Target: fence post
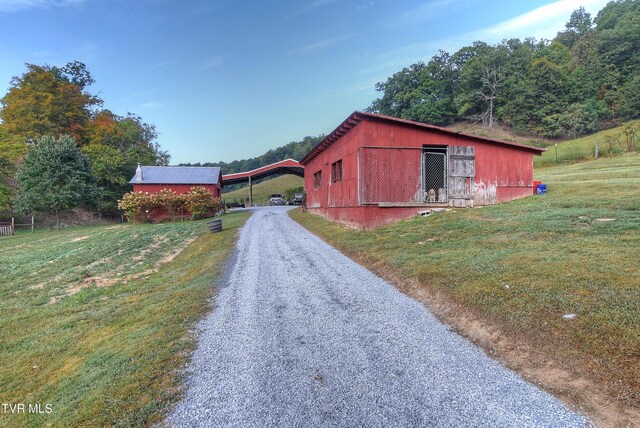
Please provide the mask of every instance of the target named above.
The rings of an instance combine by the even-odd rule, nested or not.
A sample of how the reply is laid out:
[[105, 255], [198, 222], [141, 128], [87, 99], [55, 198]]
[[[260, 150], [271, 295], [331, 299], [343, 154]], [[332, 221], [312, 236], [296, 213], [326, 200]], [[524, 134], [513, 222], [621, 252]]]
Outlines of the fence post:
[[11, 219], [11, 230], [10, 234], [13, 235], [15, 234], [15, 221], [13, 216]]
[[34, 216], [32, 214], [31, 219], [31, 232], [33, 235], [34, 231], [34, 224], [35, 224], [34, 220]]

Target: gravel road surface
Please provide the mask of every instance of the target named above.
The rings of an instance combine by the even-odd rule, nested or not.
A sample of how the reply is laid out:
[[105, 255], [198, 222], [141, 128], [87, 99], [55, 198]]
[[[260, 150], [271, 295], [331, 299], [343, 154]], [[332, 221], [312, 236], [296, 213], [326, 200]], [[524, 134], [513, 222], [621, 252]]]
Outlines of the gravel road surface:
[[587, 421], [569, 410], [558, 400], [518, 377], [437, 320], [419, 303], [403, 295], [392, 286], [352, 261], [289, 219], [286, 207], [257, 208], [241, 231], [236, 253], [222, 282], [214, 310], [200, 326], [199, 344], [188, 372], [186, 395], [166, 421], [169, 426], [190, 427], [484, 427], [586, 427]]

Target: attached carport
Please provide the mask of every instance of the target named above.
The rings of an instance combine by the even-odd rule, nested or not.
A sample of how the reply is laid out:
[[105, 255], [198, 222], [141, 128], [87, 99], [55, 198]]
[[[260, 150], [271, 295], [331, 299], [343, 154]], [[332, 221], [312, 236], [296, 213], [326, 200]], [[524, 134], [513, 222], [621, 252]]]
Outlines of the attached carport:
[[253, 181], [273, 175], [292, 174], [300, 177], [304, 177], [304, 166], [292, 159], [288, 159], [268, 165], [249, 171], [245, 172], [222, 175], [222, 183], [228, 185], [245, 183], [249, 183], [249, 204], [253, 206], [252, 185]]

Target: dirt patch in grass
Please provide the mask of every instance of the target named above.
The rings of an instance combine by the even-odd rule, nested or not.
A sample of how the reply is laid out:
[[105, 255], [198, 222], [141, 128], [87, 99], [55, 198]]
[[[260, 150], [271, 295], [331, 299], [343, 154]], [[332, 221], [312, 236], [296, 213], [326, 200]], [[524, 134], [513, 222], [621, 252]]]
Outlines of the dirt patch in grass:
[[143, 261], [148, 254], [154, 252], [160, 248], [160, 247], [168, 242], [168, 238], [163, 235], [159, 235], [154, 238], [153, 243], [146, 248], [141, 251], [137, 256], [132, 257], [132, 260], [136, 262]]
[[70, 242], [79, 242], [91, 238], [88, 236], [81, 236], [70, 240]]
[[196, 238], [191, 238], [186, 240], [183, 245], [172, 252], [166, 255], [156, 263], [153, 271], [157, 271], [162, 265], [172, 262], [185, 248], [196, 240]]
[[[124, 283], [146, 277], [159, 271], [161, 267], [171, 262], [178, 256], [192, 243], [197, 239], [193, 237], [186, 240], [178, 247], [173, 251], [168, 253], [156, 262], [153, 267], [137, 273], [116, 277], [108, 275], [101, 275], [88, 277], [77, 283], [65, 288], [63, 294], [53, 296], [48, 303], [53, 304], [57, 303], [65, 297], [74, 295], [86, 288], [91, 287], [109, 287], [118, 283]], [[140, 255], [131, 259], [135, 261], [142, 261], [145, 255], [157, 250], [169, 240], [165, 237], [160, 235], [151, 245], [140, 252]], [[42, 289], [46, 283], [41, 283], [31, 287], [35, 289]], [[108, 261], [100, 261], [91, 264], [87, 267], [91, 267], [105, 263]]]

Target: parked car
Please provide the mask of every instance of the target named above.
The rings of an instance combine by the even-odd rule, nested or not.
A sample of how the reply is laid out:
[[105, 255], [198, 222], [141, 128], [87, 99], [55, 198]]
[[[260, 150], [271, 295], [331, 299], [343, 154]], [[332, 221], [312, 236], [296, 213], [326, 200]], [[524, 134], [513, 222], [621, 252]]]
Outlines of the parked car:
[[294, 195], [289, 202], [290, 205], [302, 205], [303, 201], [303, 193], [295, 193]]
[[275, 206], [284, 205], [286, 204], [285, 201], [280, 194], [274, 194], [269, 197], [269, 205]]

